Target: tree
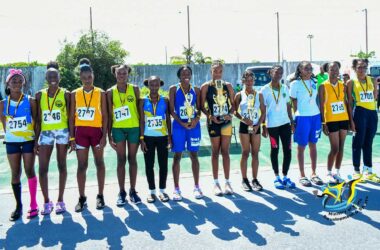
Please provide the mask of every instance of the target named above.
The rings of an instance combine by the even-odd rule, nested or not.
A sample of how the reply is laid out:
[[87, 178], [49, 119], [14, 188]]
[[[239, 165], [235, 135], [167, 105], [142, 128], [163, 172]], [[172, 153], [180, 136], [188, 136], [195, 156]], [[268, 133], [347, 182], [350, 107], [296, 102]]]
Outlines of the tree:
[[367, 59], [375, 57], [375, 51], [372, 51], [368, 53], [365, 52], [361, 50], [356, 54], [353, 54], [349, 56], [361, 59]]
[[192, 58], [194, 54], [194, 46], [191, 46], [190, 48], [183, 46], [183, 50], [182, 54], [186, 57], [186, 61], [188, 65], [189, 64], [192, 62]]
[[185, 65], [187, 63], [186, 58], [185, 58], [182, 56], [173, 56], [171, 57], [170, 58], [170, 64], [177, 65]]
[[211, 64], [212, 62], [212, 58], [208, 56], [204, 57], [202, 52], [198, 51], [194, 53], [194, 62], [197, 64]]
[[103, 88], [105, 90], [114, 84], [115, 79], [111, 72], [110, 68], [112, 65], [125, 63], [124, 62], [125, 57], [129, 54], [126, 50], [122, 48], [120, 41], [110, 39], [106, 33], [99, 31], [94, 31], [91, 35], [91, 32], [83, 33], [79, 40], [76, 44], [65, 40], [58, 56], [57, 55], [57, 60], [61, 68], [61, 86], [71, 90], [81, 85], [78, 72], [78, 61], [82, 58], [87, 58], [91, 61], [91, 65], [94, 71], [94, 84], [99, 87]]

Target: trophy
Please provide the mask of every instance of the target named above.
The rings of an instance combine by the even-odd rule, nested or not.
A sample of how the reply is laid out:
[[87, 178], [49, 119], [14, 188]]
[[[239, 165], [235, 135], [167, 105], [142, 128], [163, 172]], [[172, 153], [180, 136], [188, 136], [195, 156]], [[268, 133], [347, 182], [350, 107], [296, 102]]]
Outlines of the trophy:
[[214, 96], [214, 101], [218, 104], [219, 108], [219, 111], [218, 118], [220, 121], [224, 121], [224, 114], [225, 116], [224, 109], [224, 105], [226, 104], [227, 100], [226, 96], [223, 93], [223, 89], [224, 81], [222, 80], [217, 80], [215, 81], [216, 85], [217, 94], [216, 99]]
[[[249, 94], [248, 97], [248, 106], [247, 110], [248, 114], [248, 119], [252, 121], [253, 122], [255, 118], [255, 115], [256, 111], [254, 107], [254, 96], [253, 94]], [[248, 133], [253, 133], [253, 125], [248, 127]]]
[[189, 94], [188, 93], [185, 97], [185, 103], [184, 103], [186, 114], [188, 118], [188, 125], [190, 125], [192, 121], [192, 118], [194, 114], [194, 109], [192, 105], [191, 106], [191, 101], [189, 99], [191, 98]]

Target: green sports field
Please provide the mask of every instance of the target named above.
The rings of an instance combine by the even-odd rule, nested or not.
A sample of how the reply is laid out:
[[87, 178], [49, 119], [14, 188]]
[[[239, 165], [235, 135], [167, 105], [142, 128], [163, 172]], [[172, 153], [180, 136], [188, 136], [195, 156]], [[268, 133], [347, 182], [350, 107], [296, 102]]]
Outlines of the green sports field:
[[[211, 153], [210, 142], [205, 123], [205, 119], [201, 119], [202, 133], [201, 149], [199, 155], [201, 171], [206, 172], [211, 172], [211, 166], [210, 155]], [[116, 172], [116, 166], [117, 162], [115, 153], [111, 147], [107, 146], [105, 150], [106, 176], [106, 183], [117, 183]], [[5, 145], [0, 146], [0, 190], [8, 190], [10, 187], [10, 171], [5, 152]], [[239, 169], [240, 155], [241, 150], [240, 148], [238, 131], [239, 121], [234, 118], [234, 124], [236, 132], [236, 142], [234, 136], [232, 137], [230, 150], [231, 160], [231, 169]], [[262, 137], [260, 153], [259, 152], [260, 167], [267, 169], [271, 167], [270, 160], [270, 150], [269, 139]], [[75, 153], [71, 153], [67, 158], [68, 174], [67, 187], [76, 186], [76, 157]], [[324, 166], [327, 159], [327, 155], [329, 151], [329, 145], [328, 138], [324, 134], [318, 143], [318, 165]], [[56, 188], [58, 184], [58, 174], [55, 156], [55, 152], [53, 152], [50, 166], [49, 179], [49, 184], [50, 188]], [[380, 162], [380, 123], [378, 123], [378, 131], [373, 146], [373, 157], [375, 162]], [[343, 165], [350, 165], [352, 161], [351, 158], [351, 147], [352, 137], [350, 134], [346, 140], [346, 146]], [[137, 158], [139, 169], [139, 176], [141, 176], [138, 181], [146, 182], [145, 175], [144, 161], [142, 153], [139, 150]], [[90, 165], [88, 171], [88, 183], [96, 182], [96, 170], [90, 153]], [[190, 160], [185, 153], [181, 166], [182, 173], [191, 172]], [[296, 153], [296, 146], [293, 144], [292, 164], [297, 164]], [[308, 156], [308, 151], [306, 151], [305, 163], [310, 163], [310, 159]], [[172, 155], [170, 155], [169, 162], [169, 170], [171, 168], [172, 160]], [[36, 161], [36, 171], [38, 171], [38, 161]], [[22, 177], [25, 184], [25, 174]], [[282, 153], [280, 153], [280, 160], [282, 160]], [[378, 166], [378, 172], [380, 172], [380, 166]], [[171, 170], [168, 173], [171, 177]]]

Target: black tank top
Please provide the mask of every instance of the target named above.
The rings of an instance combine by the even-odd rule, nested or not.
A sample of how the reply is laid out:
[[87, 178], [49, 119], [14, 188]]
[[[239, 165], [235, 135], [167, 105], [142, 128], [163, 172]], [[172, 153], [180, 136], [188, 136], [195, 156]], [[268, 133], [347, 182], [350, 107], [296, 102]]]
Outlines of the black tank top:
[[[216, 116], [218, 116], [219, 106], [216, 101], [217, 91], [215, 84], [211, 84], [211, 82], [209, 82], [208, 89], [206, 97], [206, 99], [210, 113], [213, 117], [216, 112]], [[224, 109], [224, 113], [225, 115], [229, 114], [230, 108], [230, 97], [228, 89], [226, 84], [223, 84], [223, 94], [226, 98], [227, 99], [226, 106]]]

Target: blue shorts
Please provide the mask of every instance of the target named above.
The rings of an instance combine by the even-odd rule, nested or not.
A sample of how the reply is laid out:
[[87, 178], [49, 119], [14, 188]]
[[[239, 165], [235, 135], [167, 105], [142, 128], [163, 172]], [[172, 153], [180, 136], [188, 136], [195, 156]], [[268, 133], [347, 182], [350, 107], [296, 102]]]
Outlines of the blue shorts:
[[25, 142], [6, 142], [6, 153], [9, 154], [13, 154], [22, 153], [20, 154], [29, 153], [34, 153], [34, 149], [35, 141], [27, 141]]
[[174, 119], [172, 129], [172, 152], [177, 153], [179, 153], [185, 151], [185, 146], [189, 152], [198, 152], [199, 150], [201, 139], [201, 134], [200, 123], [198, 123], [196, 127], [192, 129], [187, 129], [183, 127], [177, 122]]
[[296, 126], [294, 136], [294, 142], [295, 142], [300, 146], [305, 146], [309, 143], [313, 143], [313, 144], [317, 143], [318, 139], [320, 138], [321, 132], [321, 117], [319, 113], [318, 115], [312, 116], [297, 116], [295, 122], [296, 122]]

